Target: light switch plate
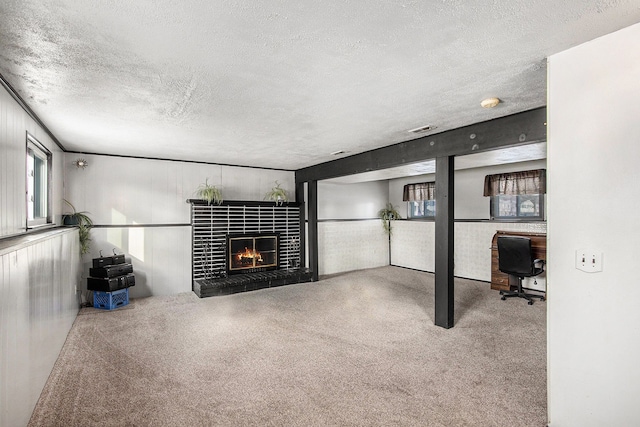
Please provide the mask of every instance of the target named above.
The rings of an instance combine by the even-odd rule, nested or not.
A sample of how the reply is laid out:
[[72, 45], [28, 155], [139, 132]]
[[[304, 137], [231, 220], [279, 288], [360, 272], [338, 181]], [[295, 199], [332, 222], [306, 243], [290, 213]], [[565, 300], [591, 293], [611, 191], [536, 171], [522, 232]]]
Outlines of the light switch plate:
[[576, 250], [576, 254], [575, 263], [576, 269], [586, 272], [590, 273], [597, 272], [601, 272], [603, 268], [602, 265], [603, 254], [600, 251], [592, 249], [580, 249]]

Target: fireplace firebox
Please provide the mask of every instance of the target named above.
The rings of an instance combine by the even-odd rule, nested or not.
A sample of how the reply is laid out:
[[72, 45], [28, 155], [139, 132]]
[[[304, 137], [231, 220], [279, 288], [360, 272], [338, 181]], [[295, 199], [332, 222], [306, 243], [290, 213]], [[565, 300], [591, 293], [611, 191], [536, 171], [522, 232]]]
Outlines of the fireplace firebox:
[[278, 269], [279, 261], [278, 253], [279, 245], [279, 235], [275, 233], [266, 234], [262, 233], [256, 233], [252, 234], [231, 234], [227, 235], [227, 274], [232, 274], [253, 273]]

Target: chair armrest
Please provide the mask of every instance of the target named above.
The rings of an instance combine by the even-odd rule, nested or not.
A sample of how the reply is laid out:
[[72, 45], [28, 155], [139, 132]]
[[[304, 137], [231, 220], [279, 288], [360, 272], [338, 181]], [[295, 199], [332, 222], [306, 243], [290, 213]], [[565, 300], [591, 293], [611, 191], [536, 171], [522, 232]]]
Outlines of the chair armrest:
[[546, 263], [546, 261], [542, 259], [536, 259], [533, 261], [534, 265], [537, 264], [542, 264], [543, 267]]

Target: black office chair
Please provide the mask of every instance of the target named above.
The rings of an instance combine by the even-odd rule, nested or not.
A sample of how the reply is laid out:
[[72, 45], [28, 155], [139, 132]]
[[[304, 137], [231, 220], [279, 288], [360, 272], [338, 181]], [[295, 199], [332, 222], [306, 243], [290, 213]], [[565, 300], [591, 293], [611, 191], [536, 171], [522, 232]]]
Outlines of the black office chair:
[[509, 283], [512, 283], [511, 277], [517, 279], [517, 290], [508, 292], [500, 291], [501, 299], [505, 300], [510, 297], [517, 297], [527, 299], [529, 306], [533, 304], [533, 298], [540, 298], [541, 302], [545, 300], [545, 296], [525, 293], [522, 288], [522, 281], [524, 277], [531, 277], [536, 276], [544, 272], [545, 260], [535, 259], [534, 260], [530, 238], [515, 236], [498, 236], [497, 241], [499, 270], [510, 275]]

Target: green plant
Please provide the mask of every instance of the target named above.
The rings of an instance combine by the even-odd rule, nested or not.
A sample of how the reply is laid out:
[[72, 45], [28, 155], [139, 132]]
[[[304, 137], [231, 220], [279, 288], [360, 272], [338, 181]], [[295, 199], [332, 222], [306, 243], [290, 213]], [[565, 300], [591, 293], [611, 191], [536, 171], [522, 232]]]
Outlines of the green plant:
[[271, 191], [268, 191], [265, 195], [264, 200], [270, 200], [275, 201], [276, 205], [282, 205], [283, 203], [288, 201], [288, 198], [286, 190], [282, 189], [279, 182], [275, 180], [276, 186], [272, 187]]
[[94, 223], [85, 211], [78, 212], [74, 206], [70, 202], [65, 199], [62, 200], [71, 208], [72, 212], [63, 214], [63, 225], [77, 226], [79, 230], [80, 251], [83, 255], [89, 252], [90, 246], [90, 230]]
[[204, 200], [208, 202], [208, 204], [215, 203], [219, 206], [223, 200], [221, 190], [214, 186], [208, 184], [208, 177], [204, 183], [200, 185], [196, 191], [197, 197]]
[[82, 255], [83, 255], [89, 252], [91, 239], [90, 236], [90, 232], [91, 226], [79, 226], [79, 231], [80, 251]]
[[390, 202], [386, 204], [385, 208], [378, 210], [378, 216], [382, 219], [383, 227], [388, 234], [390, 235], [392, 231], [391, 220], [400, 219], [402, 218], [396, 208], [390, 203]]

